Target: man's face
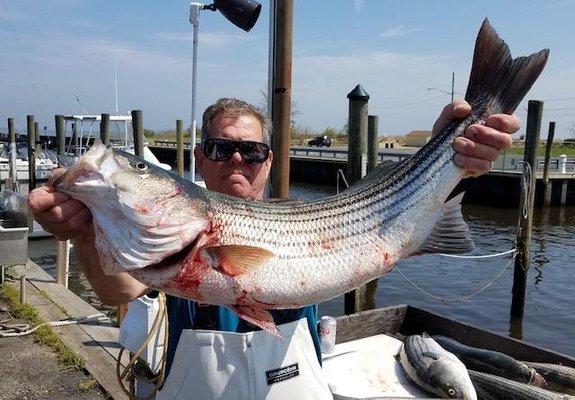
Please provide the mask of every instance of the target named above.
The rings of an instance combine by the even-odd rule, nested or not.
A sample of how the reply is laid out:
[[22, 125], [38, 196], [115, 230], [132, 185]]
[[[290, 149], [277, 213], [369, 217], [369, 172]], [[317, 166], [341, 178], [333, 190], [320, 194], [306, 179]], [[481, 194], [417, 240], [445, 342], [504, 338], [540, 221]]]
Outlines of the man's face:
[[[237, 150], [228, 161], [213, 161], [205, 157], [198, 145], [194, 151], [198, 168], [208, 189], [238, 197], [254, 199], [259, 199], [263, 198], [265, 186], [272, 163], [272, 152], [264, 163], [245, 163]], [[250, 141], [263, 142], [263, 135], [262, 126], [254, 116], [241, 116], [238, 118], [218, 117], [213, 121], [209, 137], [227, 139], [239, 141]]]

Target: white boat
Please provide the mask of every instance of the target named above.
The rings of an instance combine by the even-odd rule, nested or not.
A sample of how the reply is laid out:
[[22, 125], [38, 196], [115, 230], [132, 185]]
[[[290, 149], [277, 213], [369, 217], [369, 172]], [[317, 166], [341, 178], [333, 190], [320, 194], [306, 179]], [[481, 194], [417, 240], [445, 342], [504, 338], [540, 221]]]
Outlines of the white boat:
[[[72, 124], [76, 124], [76, 131], [77, 139], [75, 144], [70, 140], [66, 150], [66, 154], [74, 156], [81, 156], [95, 140], [99, 138], [99, 125], [101, 121], [101, 115], [68, 115], [64, 117], [66, 133], [69, 122], [73, 133], [65, 135], [72, 138], [74, 129]], [[109, 143], [113, 148], [117, 148], [132, 154], [134, 154], [134, 149], [132, 129], [132, 117], [128, 115], [110, 115]], [[161, 163], [148, 147], [145, 141], [143, 158], [148, 161], [166, 170], [172, 170], [171, 166], [165, 163]], [[98, 136], [93, 132], [96, 124], [98, 128]], [[115, 129], [111, 129], [113, 125]]]
[[[52, 170], [58, 167], [58, 162], [55, 153], [49, 150], [41, 150], [36, 155], [36, 175], [36, 180], [47, 180]], [[29, 173], [28, 152], [27, 143], [23, 142], [16, 142], [16, 179], [19, 181], [27, 181], [29, 178]], [[0, 182], [10, 177], [10, 167], [9, 163], [10, 157], [10, 147], [9, 143], [0, 143]]]

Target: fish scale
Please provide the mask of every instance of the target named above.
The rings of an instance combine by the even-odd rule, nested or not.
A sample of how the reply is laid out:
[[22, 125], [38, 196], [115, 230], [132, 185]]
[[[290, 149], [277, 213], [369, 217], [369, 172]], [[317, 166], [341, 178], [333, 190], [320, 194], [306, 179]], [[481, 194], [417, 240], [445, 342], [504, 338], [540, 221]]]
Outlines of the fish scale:
[[[539, 75], [547, 60], [548, 50], [514, 60], [510, 57], [508, 47], [485, 20], [478, 35], [466, 99], [473, 109], [469, 116], [449, 124], [415, 154], [388, 170], [379, 167], [348, 189], [336, 195], [314, 201], [258, 202], [216, 193], [169, 174], [135, 156], [95, 146], [62, 176], [55, 184], [56, 189], [84, 202], [91, 210], [96, 230], [96, 245], [104, 272], [113, 273], [125, 270], [145, 284], [173, 295], [213, 304], [220, 304], [235, 310], [242, 318], [277, 334], [269, 309], [295, 308], [323, 301], [347, 292], [390, 271], [396, 262], [409, 256], [432, 252], [454, 253], [467, 251], [472, 248], [468, 227], [462, 219], [460, 204], [462, 194], [445, 201], [466, 173], [453, 163], [453, 142], [471, 123], [482, 123], [493, 113], [512, 113]], [[120, 234], [121, 229], [131, 232], [128, 236]]]

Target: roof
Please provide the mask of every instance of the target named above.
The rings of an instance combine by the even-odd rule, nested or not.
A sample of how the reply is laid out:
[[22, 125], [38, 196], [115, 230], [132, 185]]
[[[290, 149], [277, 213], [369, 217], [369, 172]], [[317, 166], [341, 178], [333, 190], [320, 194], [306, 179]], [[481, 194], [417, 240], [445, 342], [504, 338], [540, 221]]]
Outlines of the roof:
[[432, 131], [426, 130], [413, 130], [406, 135], [407, 136], [418, 136], [431, 137], [432, 135]]

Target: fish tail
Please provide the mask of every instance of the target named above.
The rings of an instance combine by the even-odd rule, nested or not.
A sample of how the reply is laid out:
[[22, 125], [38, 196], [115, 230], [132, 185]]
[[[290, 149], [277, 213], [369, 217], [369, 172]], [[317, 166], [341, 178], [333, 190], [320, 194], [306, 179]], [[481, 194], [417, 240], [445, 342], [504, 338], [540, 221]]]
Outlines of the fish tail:
[[477, 101], [484, 101], [487, 95], [489, 99], [488, 109], [490, 114], [502, 113], [511, 114], [520, 103], [542, 71], [547, 61], [549, 50], [545, 49], [527, 56], [513, 59], [508, 46], [498, 35], [486, 18], [482, 25], [476, 41], [473, 62], [468, 86], [465, 97], [466, 101], [473, 107]]

